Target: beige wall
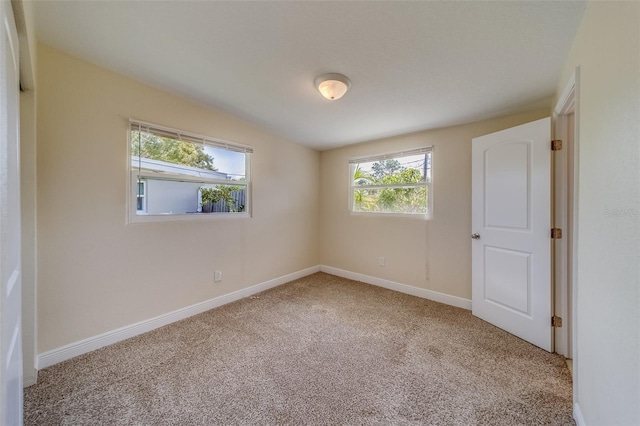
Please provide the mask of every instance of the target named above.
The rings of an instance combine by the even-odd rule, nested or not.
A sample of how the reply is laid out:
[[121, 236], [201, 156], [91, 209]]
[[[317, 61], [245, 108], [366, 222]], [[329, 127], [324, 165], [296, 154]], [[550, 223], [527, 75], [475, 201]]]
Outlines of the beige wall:
[[640, 115], [640, 2], [591, 2], [588, 7], [558, 88], [560, 94], [575, 69], [579, 65], [578, 135], [579, 145], [577, 286], [576, 387], [574, 395], [587, 425], [640, 425]]
[[[45, 46], [38, 46], [38, 219], [38, 353], [141, 321], [227, 293], [319, 264], [318, 235], [319, 154], [315, 151], [284, 140], [234, 116], [195, 104], [71, 57]], [[253, 217], [184, 222], [126, 224], [127, 130], [129, 117], [253, 146]], [[223, 270], [223, 283], [213, 283], [213, 269]]]
[[[448, 128], [426, 131], [354, 145], [321, 153], [321, 263], [325, 265], [468, 299], [471, 295], [471, 144], [472, 138], [549, 116], [550, 110], [546, 109], [533, 112]], [[432, 220], [390, 217], [383, 218], [348, 214], [349, 158], [404, 150], [433, 145], [433, 200], [434, 212]], [[385, 267], [378, 266], [378, 259], [385, 256]]]

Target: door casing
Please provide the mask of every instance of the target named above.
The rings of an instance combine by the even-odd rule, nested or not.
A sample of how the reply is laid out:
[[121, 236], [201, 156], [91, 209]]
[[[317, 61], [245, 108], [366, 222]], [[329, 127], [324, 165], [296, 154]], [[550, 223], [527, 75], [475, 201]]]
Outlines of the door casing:
[[0, 73], [0, 234], [0, 425], [22, 425], [23, 392], [22, 388], [23, 372], [22, 366], [21, 303], [21, 283], [22, 277], [21, 254], [20, 160], [19, 125], [20, 112], [19, 95], [19, 42], [11, 3], [3, 0], [0, 4], [0, 21], [2, 26], [0, 44], [0, 62], [2, 69]]
[[566, 188], [562, 187], [563, 183], [559, 182], [555, 191], [561, 191], [565, 196], [559, 199], [560, 206], [556, 205], [559, 215], [565, 215], [568, 238], [556, 247], [556, 254], [566, 260], [556, 264], [555, 276], [556, 286], [555, 290], [556, 298], [555, 309], [557, 315], [564, 316], [568, 321], [563, 324], [564, 330], [556, 330], [556, 343], [559, 353], [573, 360], [573, 394], [574, 408], [578, 398], [578, 365], [579, 361], [577, 324], [577, 299], [579, 290], [578, 263], [579, 166], [579, 136], [580, 108], [580, 67], [576, 67], [557, 102], [553, 113], [554, 127], [554, 138], [567, 140], [569, 148], [566, 152], [566, 159], [557, 166], [561, 169], [565, 168], [566, 182]]

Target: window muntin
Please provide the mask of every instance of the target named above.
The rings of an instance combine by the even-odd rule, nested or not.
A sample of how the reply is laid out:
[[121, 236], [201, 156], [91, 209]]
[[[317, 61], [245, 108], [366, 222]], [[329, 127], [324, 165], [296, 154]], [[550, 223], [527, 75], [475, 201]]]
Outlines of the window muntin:
[[416, 150], [352, 159], [350, 161], [350, 209], [352, 213], [369, 214], [406, 215], [422, 217], [431, 217], [432, 193], [431, 189], [432, 177], [432, 148], [422, 148]]
[[251, 147], [171, 129], [147, 123], [131, 120], [129, 144], [130, 160], [130, 206], [136, 205], [136, 209], [130, 208], [129, 221], [195, 219], [224, 215], [248, 216], [250, 196], [250, 163]]

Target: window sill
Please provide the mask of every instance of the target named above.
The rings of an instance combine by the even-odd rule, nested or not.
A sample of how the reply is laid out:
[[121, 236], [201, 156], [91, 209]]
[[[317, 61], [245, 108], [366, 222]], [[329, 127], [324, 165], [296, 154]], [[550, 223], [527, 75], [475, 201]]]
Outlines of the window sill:
[[413, 214], [391, 213], [378, 213], [362, 212], [358, 212], [350, 211], [350, 216], [356, 216], [374, 218], [399, 218], [408, 219], [415, 220], [413, 219], [427, 220], [431, 220], [432, 216], [428, 214]]
[[200, 221], [232, 219], [230, 220], [251, 218], [251, 216], [248, 212], [236, 213], [205, 213], [193, 212], [195, 213], [175, 214], [138, 214], [129, 217], [127, 224], [141, 223], [158, 222], [192, 221]]

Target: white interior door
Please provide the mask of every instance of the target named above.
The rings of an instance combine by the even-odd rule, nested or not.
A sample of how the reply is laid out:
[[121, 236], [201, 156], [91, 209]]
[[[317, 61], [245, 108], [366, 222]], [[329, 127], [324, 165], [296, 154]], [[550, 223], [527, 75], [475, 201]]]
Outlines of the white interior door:
[[19, 154], [19, 96], [18, 41], [11, 3], [7, 1], [0, 1], [0, 19], [2, 26], [2, 34], [0, 42], [0, 212], [0, 317], [1, 328], [0, 349], [0, 425], [22, 425], [22, 373], [21, 323], [21, 249]]
[[551, 241], [550, 237], [551, 211], [551, 180], [550, 117], [530, 123], [473, 139], [472, 150], [472, 311], [474, 315], [548, 351], [553, 349], [551, 318]]

